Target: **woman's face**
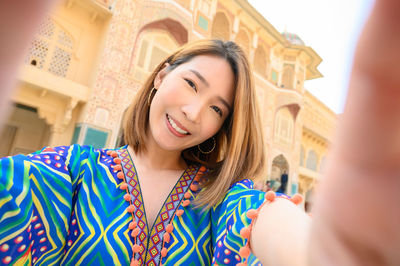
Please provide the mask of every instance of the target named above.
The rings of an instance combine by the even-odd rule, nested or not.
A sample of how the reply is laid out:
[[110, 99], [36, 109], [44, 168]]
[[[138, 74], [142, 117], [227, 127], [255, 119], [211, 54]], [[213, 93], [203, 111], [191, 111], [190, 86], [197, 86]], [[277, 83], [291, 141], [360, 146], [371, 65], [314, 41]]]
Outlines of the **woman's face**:
[[234, 75], [228, 62], [224, 59], [220, 57], [209, 55], [203, 55], [195, 57], [189, 61], [176, 67], [176, 68], [169, 72], [164, 69], [158, 74], [155, 80], [154, 85], [157, 90], [154, 96], [150, 107], [149, 124], [151, 136], [161, 149], [171, 151], [181, 151], [187, 148], [200, 144], [214, 135], [219, 131], [230, 112], [233, 104], [234, 90], [233, 85]]

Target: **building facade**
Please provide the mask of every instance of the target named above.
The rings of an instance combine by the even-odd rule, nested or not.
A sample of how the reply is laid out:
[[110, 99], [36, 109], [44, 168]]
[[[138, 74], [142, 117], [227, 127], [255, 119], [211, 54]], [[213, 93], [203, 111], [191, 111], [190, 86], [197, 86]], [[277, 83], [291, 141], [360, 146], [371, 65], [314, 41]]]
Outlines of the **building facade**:
[[268, 171], [261, 183], [268, 179], [279, 181], [284, 171], [288, 174], [287, 194], [300, 192], [310, 201], [313, 188], [320, 177], [331, 135], [336, 125], [337, 116], [304, 88], [304, 81], [322, 77], [317, 68], [322, 60], [312, 48], [307, 46], [297, 35], [285, 32], [281, 34], [245, 0], [65, 0], [42, 24], [29, 50], [19, 76], [19, 84], [13, 99], [15, 103], [10, 117], [2, 133], [2, 141], [0, 145], [0, 156], [32, 152], [44, 146], [68, 145], [76, 143], [98, 147], [115, 147], [120, 143], [122, 121], [125, 110], [149, 74], [160, 61], [179, 46], [194, 40], [211, 37], [235, 41], [243, 48], [252, 64], [265, 137]]

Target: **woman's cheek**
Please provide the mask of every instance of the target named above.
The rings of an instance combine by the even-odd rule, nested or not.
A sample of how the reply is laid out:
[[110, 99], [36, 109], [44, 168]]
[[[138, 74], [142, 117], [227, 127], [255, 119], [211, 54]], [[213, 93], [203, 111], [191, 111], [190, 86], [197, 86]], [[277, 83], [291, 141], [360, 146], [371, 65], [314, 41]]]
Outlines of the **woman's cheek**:
[[209, 136], [208, 138], [214, 135], [221, 129], [222, 125], [223, 124], [214, 117], [209, 117], [205, 126], [205, 135]]

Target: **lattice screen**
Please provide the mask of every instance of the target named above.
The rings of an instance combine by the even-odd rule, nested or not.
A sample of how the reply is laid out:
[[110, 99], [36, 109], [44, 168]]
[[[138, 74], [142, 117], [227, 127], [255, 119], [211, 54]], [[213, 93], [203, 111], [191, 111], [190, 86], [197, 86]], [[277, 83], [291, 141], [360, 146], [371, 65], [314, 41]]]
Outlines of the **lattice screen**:
[[63, 29], [56, 24], [51, 18], [47, 18], [40, 26], [37, 34], [29, 49], [28, 54], [24, 63], [32, 65], [40, 69], [46, 70], [55, 75], [63, 77], [67, 77], [72, 57], [72, 53], [74, 46], [74, 42], [70, 35]]
[[30, 46], [28, 55], [25, 61], [25, 63], [30, 64], [39, 68], [39, 69], [43, 69], [48, 51], [49, 46], [47, 42], [43, 40], [39, 39], [35, 39]]
[[48, 71], [58, 76], [66, 77], [67, 72], [70, 64], [71, 58], [71, 53], [64, 50], [56, 46], [53, 55], [51, 59], [50, 65]]

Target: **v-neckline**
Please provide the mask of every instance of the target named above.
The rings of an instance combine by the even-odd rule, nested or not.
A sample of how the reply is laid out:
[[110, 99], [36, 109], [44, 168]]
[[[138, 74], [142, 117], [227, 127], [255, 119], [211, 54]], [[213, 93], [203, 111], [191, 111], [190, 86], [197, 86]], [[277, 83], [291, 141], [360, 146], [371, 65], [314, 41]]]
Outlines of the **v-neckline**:
[[133, 214], [136, 222], [141, 231], [137, 237], [138, 241], [137, 242], [141, 247], [141, 251], [136, 254], [136, 259], [138, 259], [141, 264], [151, 265], [152, 260], [156, 266], [161, 260], [161, 255], [162, 241], [166, 226], [171, 220], [181, 201], [184, 197], [185, 193], [189, 188], [200, 167], [191, 165], [186, 168], [178, 179], [161, 206], [153, 223], [151, 226], [149, 225], [145, 209], [142, 191], [134, 162], [126, 147], [119, 150], [118, 154], [121, 159], [121, 163], [125, 176], [129, 192], [132, 197], [132, 203], [136, 208]]
[[152, 231], [153, 228], [157, 221], [158, 216], [159, 216], [161, 211], [169, 198], [170, 198], [171, 194], [175, 188], [187, 171], [189, 169], [190, 165], [187, 166], [183, 171], [179, 178], [175, 183], [171, 190], [169, 192], [167, 197], [165, 198], [163, 203], [158, 210], [157, 214], [151, 226], [148, 222], [148, 219], [145, 206], [144, 196], [140, 182], [140, 181], [137, 169], [132, 157], [128, 149], [129, 158], [132, 163], [134, 170], [135, 175], [137, 179], [137, 183], [141, 197], [142, 205], [143, 203], [144, 214], [148, 237]]

